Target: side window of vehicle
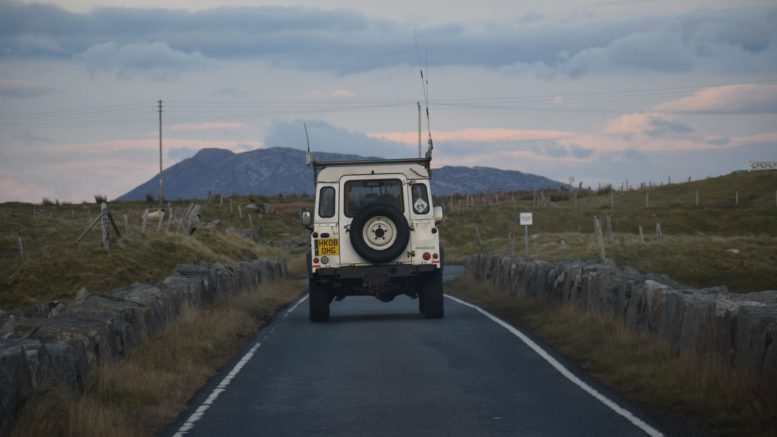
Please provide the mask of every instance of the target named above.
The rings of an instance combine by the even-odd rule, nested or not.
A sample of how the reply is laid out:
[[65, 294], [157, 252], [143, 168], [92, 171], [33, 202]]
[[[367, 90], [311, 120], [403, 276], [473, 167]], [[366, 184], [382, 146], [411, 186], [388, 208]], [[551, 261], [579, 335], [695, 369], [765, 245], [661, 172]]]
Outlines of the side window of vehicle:
[[319, 194], [319, 206], [318, 213], [321, 218], [330, 218], [334, 216], [335, 212], [335, 191], [333, 187], [326, 186], [321, 188]]
[[426, 214], [429, 212], [430, 204], [428, 195], [428, 191], [426, 185], [418, 183], [419, 184], [413, 184], [411, 188], [412, 194], [412, 200], [413, 210], [415, 214]]

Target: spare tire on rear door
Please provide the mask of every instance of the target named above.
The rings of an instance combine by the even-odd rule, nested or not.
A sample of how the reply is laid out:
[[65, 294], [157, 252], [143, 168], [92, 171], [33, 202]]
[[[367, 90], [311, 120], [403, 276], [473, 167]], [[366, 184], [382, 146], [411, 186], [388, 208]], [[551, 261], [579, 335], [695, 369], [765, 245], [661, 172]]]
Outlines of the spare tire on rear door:
[[361, 209], [352, 220], [349, 232], [352, 246], [361, 257], [370, 262], [377, 263], [385, 263], [394, 260], [404, 252], [409, 240], [409, 226], [403, 214], [395, 207], [385, 203], [373, 203]]

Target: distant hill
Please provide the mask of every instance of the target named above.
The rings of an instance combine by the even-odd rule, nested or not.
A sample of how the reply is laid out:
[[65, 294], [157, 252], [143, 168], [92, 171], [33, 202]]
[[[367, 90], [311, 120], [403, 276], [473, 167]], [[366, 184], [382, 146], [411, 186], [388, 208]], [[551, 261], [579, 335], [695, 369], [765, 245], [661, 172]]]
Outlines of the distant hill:
[[[250, 151], [237, 154], [224, 149], [202, 149], [197, 154], [174, 165], [164, 171], [164, 193], [169, 200], [207, 197], [208, 192], [240, 195], [257, 194], [264, 195], [313, 193], [313, 172], [305, 163], [305, 152], [297, 149], [275, 147]], [[540, 176], [514, 171], [483, 167], [449, 167], [433, 169], [432, 178], [432, 190], [437, 195], [460, 194], [557, 188], [565, 184]], [[146, 193], [158, 193], [158, 178], [154, 177], [120, 197], [121, 200], [143, 200]], [[316, 159], [320, 161], [366, 159], [361, 156], [316, 152]]]

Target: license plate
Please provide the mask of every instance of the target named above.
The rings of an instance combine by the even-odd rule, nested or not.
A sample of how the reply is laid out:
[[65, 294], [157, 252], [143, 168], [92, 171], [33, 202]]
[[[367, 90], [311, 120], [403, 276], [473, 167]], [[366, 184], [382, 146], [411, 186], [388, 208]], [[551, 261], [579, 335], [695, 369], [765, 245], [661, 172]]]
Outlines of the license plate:
[[339, 255], [339, 240], [336, 238], [326, 238], [317, 240], [317, 256], [328, 256]]

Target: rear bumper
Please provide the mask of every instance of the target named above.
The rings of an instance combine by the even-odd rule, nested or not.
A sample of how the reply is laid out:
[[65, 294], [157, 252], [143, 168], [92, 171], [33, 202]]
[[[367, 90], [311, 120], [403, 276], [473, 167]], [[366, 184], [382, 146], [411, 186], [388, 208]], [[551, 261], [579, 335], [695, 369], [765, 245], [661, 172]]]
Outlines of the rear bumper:
[[353, 266], [334, 268], [318, 268], [315, 273], [321, 278], [334, 279], [355, 279], [378, 278], [411, 278], [423, 273], [435, 271], [439, 269], [439, 265], [433, 264], [419, 265], [400, 264], [396, 265]]

